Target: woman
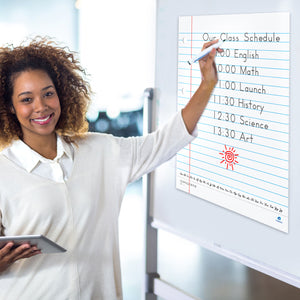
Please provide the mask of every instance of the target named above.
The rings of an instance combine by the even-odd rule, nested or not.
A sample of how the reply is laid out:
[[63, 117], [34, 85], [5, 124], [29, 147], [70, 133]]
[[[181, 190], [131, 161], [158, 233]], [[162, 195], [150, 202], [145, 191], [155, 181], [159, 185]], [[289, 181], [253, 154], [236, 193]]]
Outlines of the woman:
[[[119, 138], [104, 134], [87, 133], [88, 126], [85, 116], [90, 99], [90, 87], [84, 79], [84, 71], [72, 54], [49, 40], [34, 40], [27, 46], [0, 48], [0, 122], [1, 126], [0, 144], [4, 149], [0, 154], [0, 217], [1, 235], [18, 235], [43, 234], [67, 249], [67, 253], [42, 255], [39, 249], [28, 244], [13, 248], [13, 243], [7, 243], [0, 251], [0, 299], [122, 299], [118, 238], [118, 217], [122, 199], [128, 183], [136, 180], [170, 158], [194, 138], [193, 132], [217, 81], [217, 76], [214, 59], [217, 50], [213, 50], [206, 58], [200, 61], [200, 65], [203, 78], [201, 84], [185, 108], [159, 130], [144, 137]], [[205, 48], [217, 41], [204, 44]]]

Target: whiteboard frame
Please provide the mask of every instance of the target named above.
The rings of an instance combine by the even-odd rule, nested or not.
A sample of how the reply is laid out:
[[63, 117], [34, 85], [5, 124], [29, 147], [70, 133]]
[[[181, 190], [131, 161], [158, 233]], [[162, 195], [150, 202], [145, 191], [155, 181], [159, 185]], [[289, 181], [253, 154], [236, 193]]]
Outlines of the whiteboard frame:
[[185, 233], [177, 231], [173, 228], [164, 223], [157, 220], [154, 220], [150, 225], [157, 230], [163, 230], [172, 234], [174, 234], [197, 244], [202, 247], [215, 253], [240, 263], [246, 266], [268, 275], [272, 277], [294, 286], [300, 288], [300, 278], [292, 275], [288, 273], [265, 264], [262, 262], [256, 261], [250, 258], [245, 256], [223, 248], [219, 245], [204, 240], [198, 239]]
[[[155, 83], [156, 95], [155, 99], [156, 107], [154, 118], [157, 128], [175, 113], [176, 109], [177, 89], [177, 49], [178, 17], [185, 15], [206, 15], [256, 13], [289, 12], [291, 19], [291, 33], [290, 104], [290, 138], [289, 197], [290, 217], [289, 226], [290, 230], [288, 234], [276, 233], [276, 229], [270, 229], [272, 237], [277, 236], [284, 242], [289, 241], [289, 235], [293, 237], [300, 236], [300, 219], [299, 215], [300, 207], [296, 200], [299, 193], [297, 187], [300, 181], [300, 159], [295, 150], [300, 148], [300, 139], [296, 128], [300, 128], [300, 105], [297, 99], [297, 89], [296, 80], [299, 76], [300, 60], [296, 55], [296, 49], [300, 49], [300, 39], [296, 37], [296, 28], [300, 28], [300, 4], [295, 0], [279, 1], [263, 0], [245, 3], [237, 0], [229, 0], [225, 2], [218, 0], [211, 3], [193, 0], [177, 1], [175, 5], [172, 0], [157, 0], [157, 46]], [[205, 248], [257, 270], [294, 286], [300, 288], [300, 278], [274, 265], [266, 263], [262, 260], [253, 259], [250, 255], [236, 251], [214, 239], [211, 240], [174, 226], [157, 214], [157, 203], [164, 200], [165, 194], [160, 194], [160, 189], [157, 190], [157, 182], [165, 176], [174, 171], [174, 186], [169, 184], [169, 189], [175, 188], [175, 160], [173, 159], [154, 172], [151, 192], [150, 215], [153, 219], [152, 227], [170, 232], [196, 243]], [[264, 232], [263, 226], [267, 226], [246, 218], [232, 212], [233, 218], [245, 222], [258, 233], [261, 228]], [[171, 54], [165, 51], [166, 42], [161, 40], [168, 39], [169, 48], [177, 47], [175, 52], [174, 48]], [[165, 80], [167, 75], [170, 75], [168, 79], [170, 84], [160, 84]], [[164, 33], [160, 32], [160, 26], [165, 26]], [[220, 209], [226, 210], [225, 208], [212, 208], [220, 213]], [[211, 204], [207, 203], [202, 204], [206, 208]], [[168, 69], [168, 73], [163, 69], [166, 65]], [[300, 239], [296, 247], [300, 249]], [[191, 199], [191, 203], [195, 203], [196, 199]], [[191, 228], [189, 223], [185, 228]], [[298, 257], [295, 265], [299, 264]], [[176, 29], [176, 37], [173, 36]], [[187, 194], [186, 197], [193, 197]]]

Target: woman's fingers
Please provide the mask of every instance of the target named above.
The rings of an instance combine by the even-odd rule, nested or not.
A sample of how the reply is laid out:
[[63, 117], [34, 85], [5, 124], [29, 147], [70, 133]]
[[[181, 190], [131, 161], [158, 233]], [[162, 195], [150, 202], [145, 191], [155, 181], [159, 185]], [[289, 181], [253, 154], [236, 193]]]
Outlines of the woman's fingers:
[[27, 258], [37, 254], [40, 254], [41, 252], [36, 246], [32, 246], [29, 244], [23, 244], [13, 249], [14, 244], [9, 242], [6, 246], [1, 249], [0, 254], [0, 259], [10, 264], [18, 260], [23, 258]]
[[14, 244], [12, 242], [8, 242], [10, 243], [7, 243], [4, 247], [0, 249], [0, 259], [6, 256], [11, 250]]
[[209, 47], [214, 44], [215, 44], [220, 40], [217, 39], [215, 40], [214, 40], [204, 43], [202, 49], [203, 50]]
[[[204, 43], [202, 49], [203, 50], [219, 42], [219, 40], [217, 39], [215, 40], [214, 40]], [[223, 51], [223, 49], [222, 48], [218, 48], [215, 50], [219, 53], [222, 53]]]
[[18, 254], [20, 255], [18, 255], [14, 257], [14, 261], [16, 261], [20, 259], [27, 258], [31, 257], [38, 254], [41, 254], [41, 251], [35, 246], [31, 246], [30, 248], [22, 250], [24, 251]]
[[29, 244], [24, 244], [14, 248], [14, 243], [10, 242], [0, 249], [0, 273], [4, 271], [8, 268], [15, 262], [20, 259], [28, 258], [41, 253], [41, 252], [36, 246], [32, 246]]

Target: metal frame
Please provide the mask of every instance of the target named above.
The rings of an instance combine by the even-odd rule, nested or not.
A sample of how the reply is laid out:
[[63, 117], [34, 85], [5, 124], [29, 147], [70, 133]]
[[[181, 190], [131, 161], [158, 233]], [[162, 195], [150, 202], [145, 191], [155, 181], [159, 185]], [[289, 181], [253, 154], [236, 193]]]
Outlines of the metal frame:
[[[143, 175], [143, 198], [145, 206], [145, 260], [145, 281], [143, 289], [143, 293], [144, 299], [149, 300], [156, 300], [157, 298], [154, 292], [154, 278], [158, 278], [159, 276], [157, 272], [157, 230], [151, 226], [153, 220], [150, 216], [151, 182], [151, 174]], [[153, 108], [154, 88], [147, 88], [144, 92], [143, 128], [144, 134], [147, 134], [153, 131], [152, 114], [153, 116]]]

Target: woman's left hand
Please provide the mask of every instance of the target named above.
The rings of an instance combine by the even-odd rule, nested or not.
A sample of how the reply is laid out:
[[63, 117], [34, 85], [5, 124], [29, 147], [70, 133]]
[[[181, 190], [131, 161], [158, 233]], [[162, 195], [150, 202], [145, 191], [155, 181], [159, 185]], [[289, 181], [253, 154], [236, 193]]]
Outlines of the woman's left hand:
[[[198, 122], [208, 102], [212, 92], [218, 80], [216, 65], [214, 60], [217, 52], [220, 53], [224, 50], [217, 48], [219, 49], [214, 49], [205, 57], [199, 60], [200, 70], [202, 75], [202, 79], [201, 84], [185, 107], [182, 110], [182, 116], [187, 129], [189, 133], [192, 133]], [[203, 49], [204, 49], [218, 42], [218, 40], [213, 40], [215, 41], [208, 42], [203, 45]]]
[[[214, 60], [217, 52], [220, 53], [224, 50], [219, 48], [215, 49], [215, 47], [208, 55], [199, 60], [200, 71], [201, 71], [202, 77], [202, 81], [206, 84], [212, 89], [214, 88], [218, 80], [216, 65]], [[203, 50], [217, 43], [220, 40], [214, 40], [204, 44], [202, 50]]]

